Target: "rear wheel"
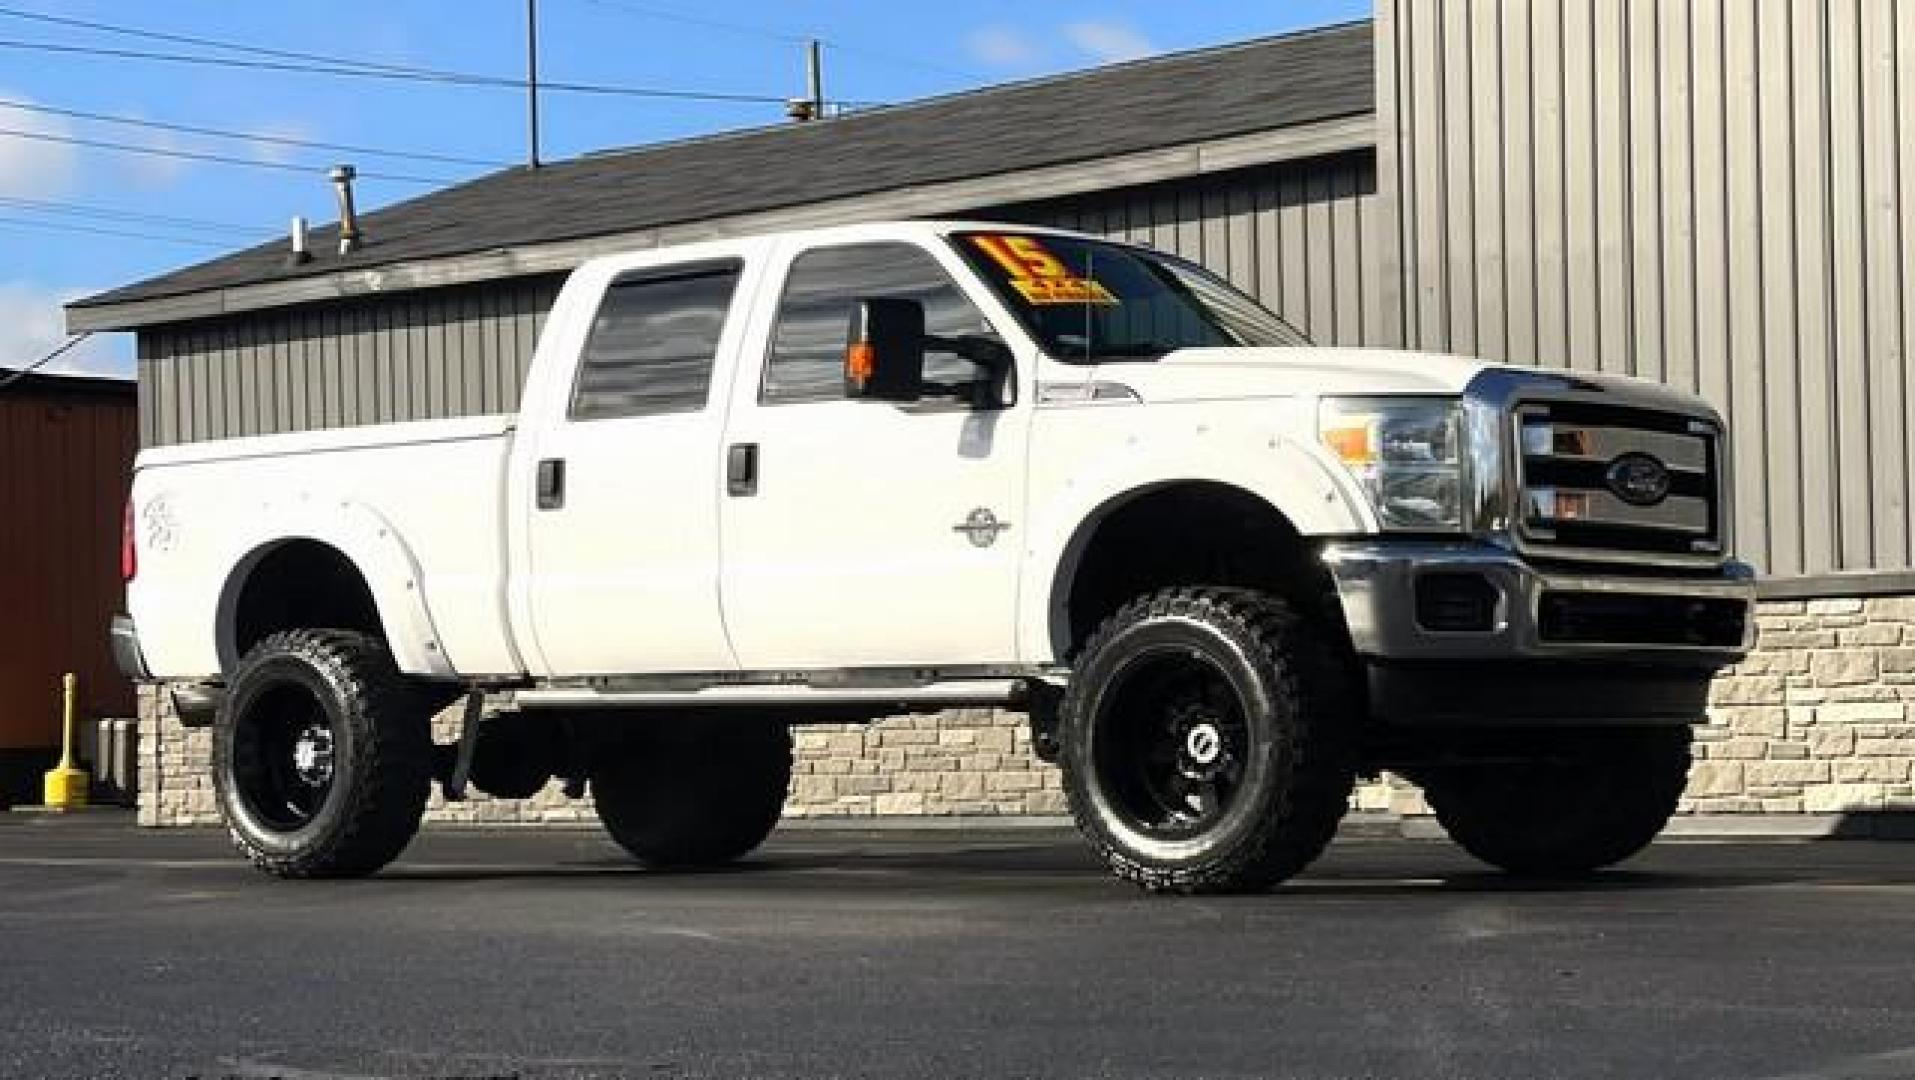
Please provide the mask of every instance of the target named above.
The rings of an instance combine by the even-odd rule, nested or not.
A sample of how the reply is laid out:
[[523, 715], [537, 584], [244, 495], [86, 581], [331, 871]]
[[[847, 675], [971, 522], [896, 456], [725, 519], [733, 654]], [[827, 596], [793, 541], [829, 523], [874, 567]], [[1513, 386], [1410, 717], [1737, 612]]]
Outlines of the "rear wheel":
[[686, 868], [717, 865], [733, 861], [761, 845], [779, 820], [790, 782], [792, 760], [790, 731], [784, 724], [706, 720], [659, 721], [648, 718], [630, 721], [640, 730], [600, 750], [590, 779], [597, 813], [611, 837], [642, 864], [662, 868]]
[[381, 641], [362, 633], [333, 630], [297, 630], [274, 634], [253, 647], [236, 668], [215, 722], [213, 746], [214, 784], [219, 806], [237, 847], [261, 870], [283, 878], [369, 875], [395, 858], [415, 834], [428, 796], [431, 776], [430, 701], [402, 677]]
[[1180, 587], [1155, 593], [1124, 606], [1093, 635], [1079, 657], [1060, 712], [1065, 791], [1078, 827], [1115, 873], [1154, 891], [1213, 892], [1259, 890], [1296, 873], [1322, 852], [1346, 809], [1353, 780], [1354, 697], [1329, 645], [1282, 600], [1249, 590]]
[[1447, 767], [1418, 774], [1432, 809], [1452, 839], [1479, 859], [1512, 873], [1530, 876], [1570, 876], [1588, 873], [1627, 859], [1649, 844], [1668, 822], [1685, 787], [1691, 760], [1691, 730], [1686, 727], [1656, 727], [1570, 732], [1547, 736], [1538, 761], [1516, 764]]

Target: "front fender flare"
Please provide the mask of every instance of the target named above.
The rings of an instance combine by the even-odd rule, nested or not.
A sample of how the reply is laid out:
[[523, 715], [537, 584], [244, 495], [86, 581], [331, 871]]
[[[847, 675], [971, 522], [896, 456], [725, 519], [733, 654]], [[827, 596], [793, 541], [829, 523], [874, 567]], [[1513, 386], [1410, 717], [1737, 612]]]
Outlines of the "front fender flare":
[[1170, 452], [1161, 444], [1116, 457], [1091, 472], [1073, 477], [1042, 506], [1034, 502], [1020, 591], [1019, 652], [1035, 663], [1054, 663], [1059, 657], [1060, 629], [1068, 624], [1063, 608], [1073, 574], [1098, 527], [1114, 511], [1137, 498], [1176, 485], [1190, 483], [1217, 484], [1242, 491], [1260, 500], [1304, 537], [1372, 533], [1376, 527], [1373, 515], [1346, 475], [1323, 460], [1315, 451], [1287, 439], [1273, 438], [1248, 454], [1239, 446], [1210, 444], [1179, 447]]

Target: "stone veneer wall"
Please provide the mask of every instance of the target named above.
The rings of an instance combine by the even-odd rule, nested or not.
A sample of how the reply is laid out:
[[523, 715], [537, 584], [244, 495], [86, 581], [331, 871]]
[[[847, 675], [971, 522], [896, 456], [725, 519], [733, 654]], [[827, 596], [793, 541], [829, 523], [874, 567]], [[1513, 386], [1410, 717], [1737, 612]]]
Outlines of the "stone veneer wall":
[[[1724, 672], [1715, 685], [1710, 723], [1702, 728], [1684, 811], [1711, 813], [1830, 813], [1915, 809], [1915, 597], [1765, 602], [1759, 608], [1760, 647], [1744, 664]], [[1055, 815], [1065, 812], [1057, 770], [1034, 760], [1022, 716], [986, 709], [893, 719], [870, 727], [801, 727], [788, 816]], [[140, 692], [140, 823], [148, 825], [197, 825], [216, 821], [209, 775], [210, 733], [182, 729], [155, 688]], [[588, 802], [566, 800], [554, 786], [532, 800], [506, 801], [483, 797], [447, 806], [434, 795], [431, 820], [487, 822], [587, 822], [594, 819]], [[1389, 781], [1362, 786], [1353, 801], [1358, 808], [1416, 814], [1427, 812], [1415, 788]], [[456, 711], [439, 720], [439, 739], [453, 739]]]

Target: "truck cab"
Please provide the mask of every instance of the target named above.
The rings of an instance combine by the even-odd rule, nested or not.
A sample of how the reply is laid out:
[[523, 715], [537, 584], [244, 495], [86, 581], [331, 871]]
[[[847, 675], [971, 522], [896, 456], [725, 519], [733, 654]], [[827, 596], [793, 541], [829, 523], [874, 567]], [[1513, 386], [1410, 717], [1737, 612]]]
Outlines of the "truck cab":
[[[215, 784], [238, 843], [261, 867], [290, 877], [375, 870], [410, 837], [431, 783], [525, 795], [555, 776], [588, 791], [614, 837], [646, 863], [699, 865], [744, 854], [774, 826], [790, 771], [789, 726], [976, 705], [1026, 711], [1037, 753], [1060, 764], [1074, 818], [1114, 872], [1154, 890], [1260, 889], [1303, 868], [1332, 836], [1356, 777], [1390, 768], [1420, 783], [1450, 834], [1487, 861], [1520, 873], [1582, 873], [1625, 858], [1651, 839], [1677, 804], [1712, 673], [1749, 649], [1753, 575], [1731, 555], [1727, 430], [1704, 401], [1656, 385], [1385, 350], [1321, 348], [1207, 270], [1159, 252], [1078, 234], [989, 223], [904, 222], [745, 238], [598, 258], [575, 270], [552, 309], [515, 415], [242, 439], [142, 454], [130, 509], [131, 617], [115, 628], [130, 673], [172, 682], [184, 716], [215, 725]], [[431, 746], [430, 712], [463, 698], [468, 718], [458, 746]]]

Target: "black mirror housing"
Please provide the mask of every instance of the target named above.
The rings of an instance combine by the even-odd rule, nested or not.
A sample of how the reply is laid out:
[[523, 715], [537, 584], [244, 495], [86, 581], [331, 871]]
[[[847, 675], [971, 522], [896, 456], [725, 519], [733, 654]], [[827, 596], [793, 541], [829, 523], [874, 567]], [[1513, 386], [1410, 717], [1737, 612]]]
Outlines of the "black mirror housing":
[[900, 298], [867, 298], [856, 301], [851, 312], [844, 371], [847, 398], [914, 403], [921, 398], [925, 355], [925, 314], [921, 302]]

